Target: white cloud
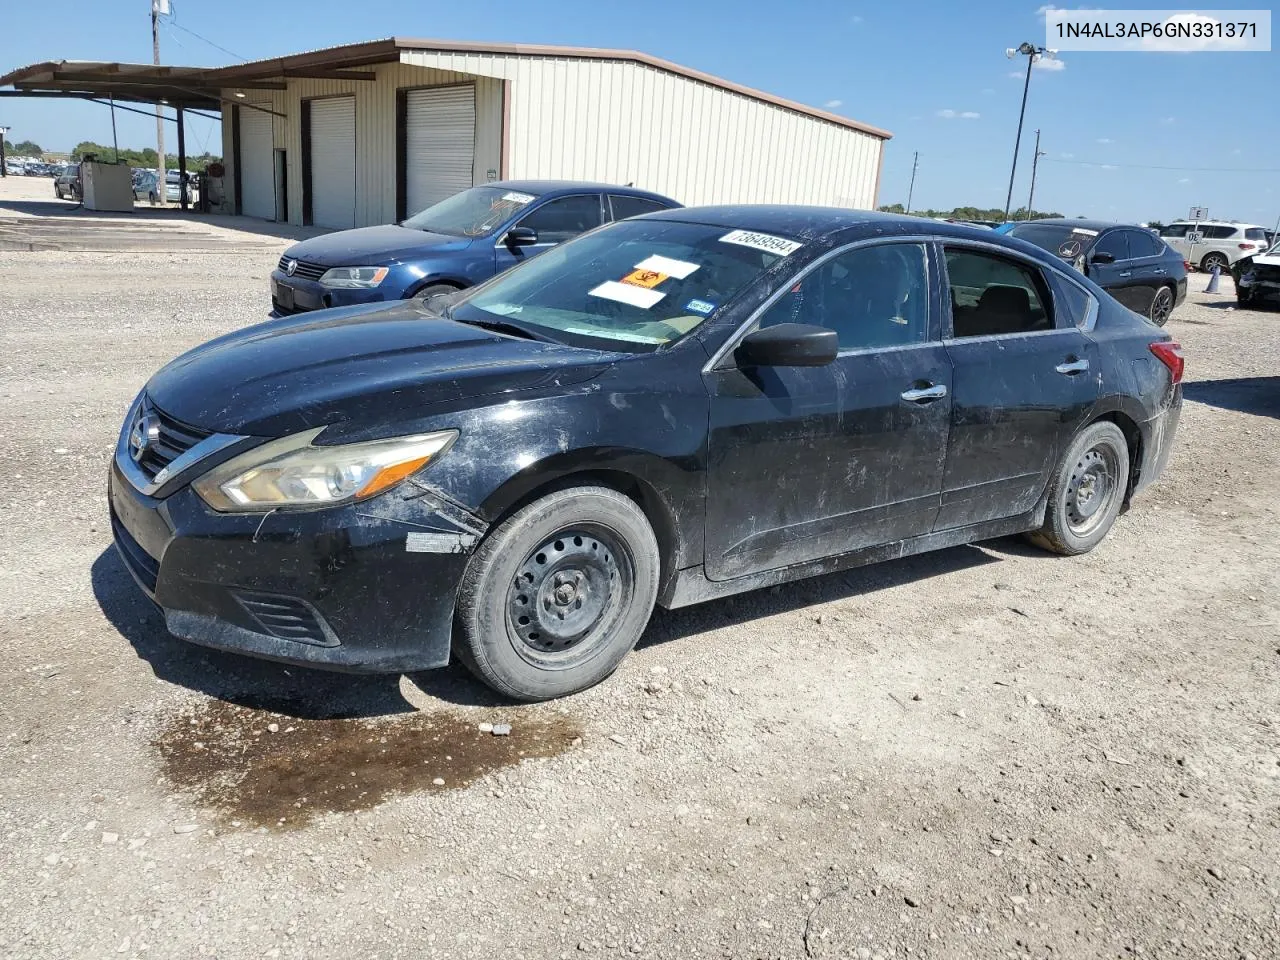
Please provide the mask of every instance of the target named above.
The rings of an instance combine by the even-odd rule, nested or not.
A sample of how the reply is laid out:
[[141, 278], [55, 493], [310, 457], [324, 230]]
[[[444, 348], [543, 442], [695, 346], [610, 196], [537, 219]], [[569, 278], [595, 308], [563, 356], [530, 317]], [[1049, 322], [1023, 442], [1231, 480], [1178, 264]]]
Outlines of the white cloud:
[[1192, 182], [1191, 178], [1181, 178], [1176, 181], [1180, 184], [1188, 184]]
[[960, 118], [965, 119], [980, 119], [980, 113], [972, 111], [964, 111], [960, 113]]
[[959, 111], [949, 108], [937, 110], [936, 116], [945, 119], [976, 119], [980, 118], [980, 113], [972, 111]]
[[1100, 169], [1107, 170], [1114, 170], [1118, 168], [1114, 165], [1106, 164], [1102, 164]]
[[1033, 60], [1034, 69], [1051, 72], [1056, 72], [1066, 70], [1066, 63], [1062, 60], [1056, 58], [1044, 57], [1040, 57]]
[[1008, 73], [1008, 77], [1014, 79], [1020, 80], [1024, 79], [1025, 75], [1025, 71], [1014, 71]]
[[991, 95], [995, 93], [995, 90], [992, 88], [983, 88], [981, 93], [985, 95]]
[[853, 15], [850, 19], [850, 23], [857, 25], [863, 23], [863, 17], [859, 15]]
[[1099, 138], [1095, 141], [1099, 144], [1106, 145], [1110, 144], [1114, 142], [1112, 139], [1103, 137], [1105, 138]]
[[1172, 116], [1167, 117], [1163, 118], [1159, 121], [1162, 125], [1171, 125], [1176, 122], [1176, 118]]
[[1232, 150], [1232, 155], [1239, 155], [1243, 152], [1240, 148], [1236, 148]]
[[843, 102], [841, 99], [832, 99], [825, 102], [824, 107], [828, 109], [834, 109], [842, 106]]
[[1065, 152], [1060, 155], [1062, 159], [1074, 159], [1074, 153]]

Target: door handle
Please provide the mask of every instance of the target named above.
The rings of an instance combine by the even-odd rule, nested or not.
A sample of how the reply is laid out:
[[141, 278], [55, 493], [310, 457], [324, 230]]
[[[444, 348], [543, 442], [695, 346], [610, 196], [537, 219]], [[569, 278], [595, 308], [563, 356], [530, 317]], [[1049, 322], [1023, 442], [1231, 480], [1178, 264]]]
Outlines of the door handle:
[[947, 387], [943, 385], [932, 385], [925, 387], [908, 389], [901, 394], [901, 399], [908, 402], [923, 404], [945, 397], [947, 393]]
[[1061, 363], [1055, 367], [1056, 372], [1066, 375], [1072, 375], [1089, 370], [1089, 361], [1086, 359], [1074, 359]]
[[1165, 275], [1166, 271], [1163, 267], [1157, 267], [1154, 271], [1156, 275], [1161, 275], [1161, 276]]
[[1119, 277], [1126, 278], [1131, 276], [1131, 271], [1124, 271], [1119, 273]]

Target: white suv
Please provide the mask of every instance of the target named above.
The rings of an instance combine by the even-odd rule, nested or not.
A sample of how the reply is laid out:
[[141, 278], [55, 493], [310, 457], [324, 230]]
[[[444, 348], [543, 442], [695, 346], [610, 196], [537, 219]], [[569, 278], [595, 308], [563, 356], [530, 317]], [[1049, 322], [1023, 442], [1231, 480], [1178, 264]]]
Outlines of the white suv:
[[[1266, 230], [1261, 226], [1229, 221], [1175, 221], [1159, 231], [1160, 237], [1187, 261], [1207, 272], [1211, 271], [1215, 263], [1223, 273], [1239, 259], [1256, 255], [1266, 248]], [[1199, 239], [1193, 244], [1188, 242], [1188, 233], [1200, 233]]]

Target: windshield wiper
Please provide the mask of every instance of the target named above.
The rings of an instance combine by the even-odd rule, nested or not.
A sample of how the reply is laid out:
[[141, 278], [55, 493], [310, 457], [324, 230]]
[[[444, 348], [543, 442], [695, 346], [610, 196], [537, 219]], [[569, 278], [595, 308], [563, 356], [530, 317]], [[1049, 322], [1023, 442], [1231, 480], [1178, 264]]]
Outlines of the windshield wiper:
[[477, 327], [499, 333], [542, 342], [557, 342], [548, 337], [534, 332], [525, 326], [505, 320], [471, 319], [461, 319], [453, 315], [453, 306], [449, 304], [441, 314], [447, 319], [460, 323]]

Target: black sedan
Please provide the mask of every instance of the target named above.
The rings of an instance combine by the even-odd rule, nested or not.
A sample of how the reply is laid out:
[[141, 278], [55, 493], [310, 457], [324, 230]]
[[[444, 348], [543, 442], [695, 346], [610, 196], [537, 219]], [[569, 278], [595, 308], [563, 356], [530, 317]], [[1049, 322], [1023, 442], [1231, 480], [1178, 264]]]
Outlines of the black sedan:
[[1182, 405], [1180, 346], [1057, 258], [987, 231], [872, 213], [791, 207], [710, 207], [667, 211], [606, 225], [452, 298], [330, 310], [265, 323], [211, 341], [174, 360], [152, 378], [127, 414], [110, 473], [110, 522], [124, 562], [177, 636], [205, 645], [295, 663], [369, 672], [443, 667], [455, 654], [486, 682], [509, 697], [534, 700], [577, 692], [609, 675], [641, 636], [655, 603], [669, 609], [865, 563], [1020, 532], [1057, 554], [1080, 554], [1098, 545], [1130, 498], [1164, 469]]
[[1087, 220], [1054, 218], [1017, 223], [1008, 231], [1009, 235], [1036, 245], [1073, 265], [1128, 308], [1163, 326], [1174, 308], [1182, 303], [1186, 295], [1186, 265], [1182, 257], [1153, 232], [1142, 227]]

